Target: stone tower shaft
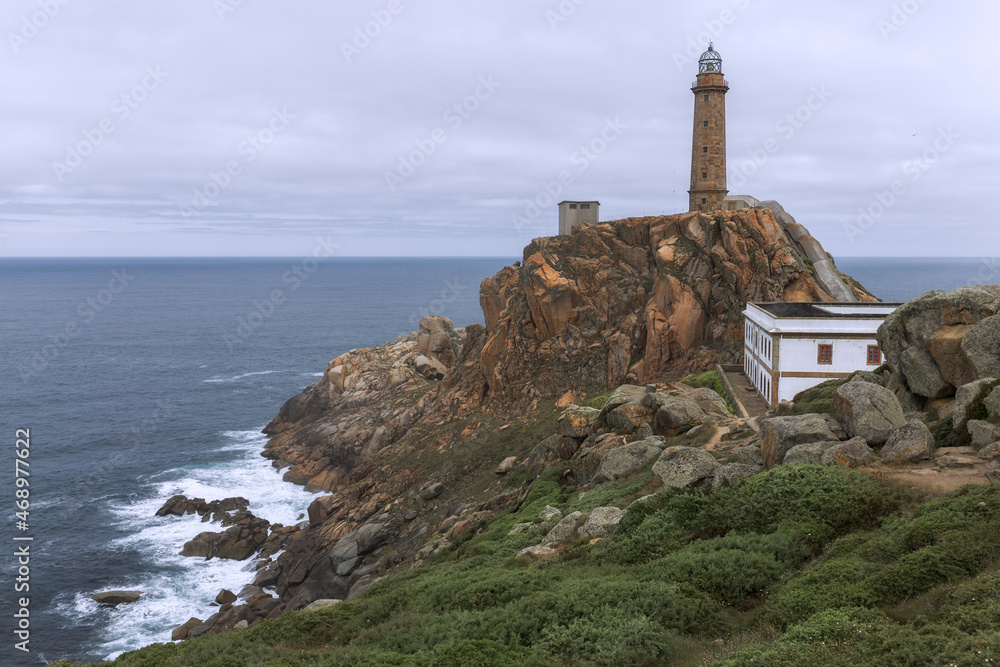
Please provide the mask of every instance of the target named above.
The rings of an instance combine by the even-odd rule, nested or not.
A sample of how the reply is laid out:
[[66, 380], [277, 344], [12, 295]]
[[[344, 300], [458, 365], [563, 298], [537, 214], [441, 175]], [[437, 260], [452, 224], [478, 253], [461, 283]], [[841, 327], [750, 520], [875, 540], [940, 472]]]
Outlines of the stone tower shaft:
[[727, 184], [725, 106], [725, 96], [729, 88], [722, 71], [722, 60], [710, 42], [709, 49], [700, 57], [698, 78], [691, 87], [695, 97], [689, 211], [711, 211], [723, 209], [723, 198], [728, 194]]

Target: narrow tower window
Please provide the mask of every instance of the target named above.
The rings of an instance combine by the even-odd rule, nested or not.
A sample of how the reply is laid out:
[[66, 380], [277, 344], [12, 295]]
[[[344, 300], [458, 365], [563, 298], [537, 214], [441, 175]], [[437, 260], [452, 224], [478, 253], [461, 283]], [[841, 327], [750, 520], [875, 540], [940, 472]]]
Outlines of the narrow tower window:
[[709, 101], [709, 95], [705, 94], [704, 97], [704, 101], [707, 102]]
[[707, 179], [707, 172], [702, 172], [702, 177], [703, 179]]
[[710, 121], [706, 120], [704, 121], [703, 122], [703, 127], [707, 127], [709, 126], [709, 122]]
[[708, 148], [707, 146], [703, 146], [703, 153], [707, 153], [708, 152]]

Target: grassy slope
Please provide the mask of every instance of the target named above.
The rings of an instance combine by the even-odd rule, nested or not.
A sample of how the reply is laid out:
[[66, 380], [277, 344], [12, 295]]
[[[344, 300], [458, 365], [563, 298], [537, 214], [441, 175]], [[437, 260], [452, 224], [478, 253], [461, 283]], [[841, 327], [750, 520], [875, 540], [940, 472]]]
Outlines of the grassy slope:
[[709, 495], [699, 490], [664, 492], [631, 507], [613, 537], [596, 544], [567, 543], [559, 560], [528, 564], [513, 558], [519, 549], [537, 542], [549, 524], [509, 537], [513, 523], [532, 521], [547, 504], [568, 512], [617, 502], [623, 506], [649, 488], [649, 472], [625, 482], [595, 488], [584, 496], [563, 481], [561, 467], [549, 469], [533, 484], [531, 496], [518, 512], [501, 514], [479, 534], [458, 542], [446, 553], [375, 587], [359, 599], [320, 611], [291, 613], [255, 628], [171, 645], [155, 645], [120, 657], [114, 664], [138, 667], [197, 665], [208, 667], [247, 665], [602, 665], [709, 664], [714, 657], [723, 665], [902, 665], [989, 664], [1000, 657], [1000, 575], [994, 569], [1000, 553], [1000, 486], [969, 487], [947, 497], [921, 504], [883, 483], [840, 468], [786, 465]]

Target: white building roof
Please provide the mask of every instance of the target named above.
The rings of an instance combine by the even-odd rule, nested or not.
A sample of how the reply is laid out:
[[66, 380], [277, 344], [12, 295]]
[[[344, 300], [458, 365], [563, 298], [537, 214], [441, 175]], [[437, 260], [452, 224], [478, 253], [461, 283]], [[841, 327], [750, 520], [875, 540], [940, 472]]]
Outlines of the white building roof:
[[901, 303], [879, 303], [768, 302], [764, 303], [748, 303], [743, 315], [769, 333], [818, 333], [873, 334], [886, 316], [899, 307]]

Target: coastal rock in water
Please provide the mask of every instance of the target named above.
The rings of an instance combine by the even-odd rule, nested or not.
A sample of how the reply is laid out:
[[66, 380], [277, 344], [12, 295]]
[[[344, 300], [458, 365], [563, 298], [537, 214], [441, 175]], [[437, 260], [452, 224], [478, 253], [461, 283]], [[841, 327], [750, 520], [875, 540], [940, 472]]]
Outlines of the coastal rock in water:
[[215, 602], [221, 605], [226, 604], [231, 604], [237, 601], [237, 595], [227, 589], [222, 589], [216, 597]]
[[763, 465], [768, 469], [783, 462], [787, 451], [798, 445], [819, 442], [840, 440], [831, 429], [824, 415], [818, 414], [806, 414], [802, 415], [766, 418], [760, 421], [760, 449]]
[[185, 544], [179, 555], [193, 557], [202, 557], [208, 560], [214, 557], [235, 560], [244, 560], [258, 551], [267, 539], [270, 525], [266, 520], [258, 518], [249, 512], [239, 512], [230, 520], [235, 524], [223, 532], [203, 532]]
[[203, 623], [203, 620], [193, 617], [183, 624], [172, 630], [171, 637], [172, 641], [180, 641], [188, 638], [190, 632], [193, 628], [197, 627]]
[[880, 452], [880, 456], [883, 462], [928, 460], [932, 457], [936, 449], [933, 435], [925, 424], [918, 419], [909, 419], [905, 425], [894, 430]]
[[113, 606], [132, 603], [139, 601], [143, 594], [141, 591], [127, 591], [118, 590], [114, 591], [108, 591], [94, 594], [89, 597], [100, 604], [105, 604]]
[[850, 440], [840, 443], [826, 450], [820, 460], [825, 465], [842, 465], [848, 467], [855, 467], [867, 464], [875, 459], [875, 454], [862, 437], [855, 437]]
[[685, 447], [668, 447], [662, 453], [652, 468], [653, 472], [659, 476], [664, 486], [670, 488], [685, 488], [700, 485], [715, 475], [720, 465], [712, 455], [700, 449]]
[[850, 439], [860, 435], [868, 443], [879, 445], [886, 442], [894, 430], [904, 425], [906, 421], [902, 407], [893, 393], [880, 385], [864, 382], [848, 382], [834, 390], [832, 403], [838, 419]]

